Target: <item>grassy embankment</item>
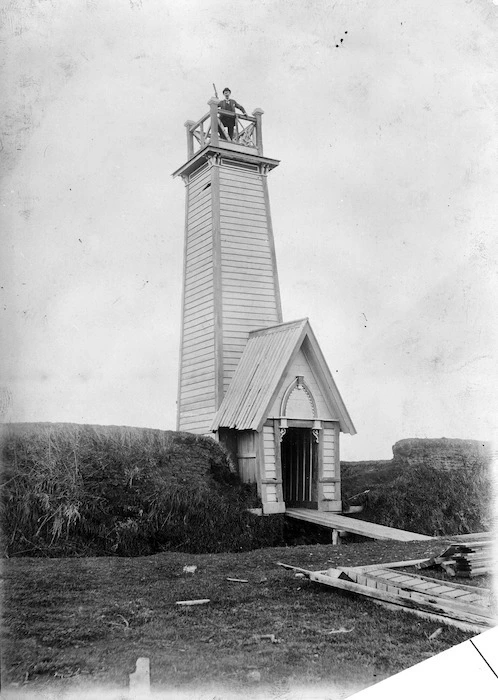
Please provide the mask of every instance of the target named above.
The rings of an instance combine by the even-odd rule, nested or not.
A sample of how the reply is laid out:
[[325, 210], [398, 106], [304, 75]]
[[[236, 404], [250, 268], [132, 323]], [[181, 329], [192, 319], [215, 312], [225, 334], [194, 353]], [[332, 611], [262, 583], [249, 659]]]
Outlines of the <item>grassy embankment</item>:
[[225, 451], [214, 440], [186, 433], [143, 429], [65, 424], [19, 424], [4, 427], [3, 433], [2, 466], [2, 523], [4, 551], [10, 556], [95, 556], [110, 555], [137, 556], [168, 550], [196, 552], [239, 551], [282, 543], [283, 518], [257, 518], [246, 511], [258, 502], [254, 488], [242, 484], [231, 468]]
[[400, 465], [394, 460], [390, 462], [342, 463], [343, 496], [356, 494], [370, 488], [369, 499], [363, 512], [356, 517], [388, 526], [432, 536], [456, 535], [491, 530], [493, 521], [494, 491], [491, 458], [484, 456], [465, 463], [457, 468], [448, 469], [434, 468], [421, 457], [410, 466]]
[[[329, 541], [330, 534], [312, 526], [284, 523], [284, 517], [257, 518], [246, 511], [259, 503], [253, 486], [241, 484], [221, 446], [209, 438], [169, 431], [65, 424], [18, 424], [3, 428], [1, 485], [2, 490], [1, 514], [4, 552], [9, 556], [94, 556], [113, 555], [136, 556], [171, 550], [188, 551], [192, 553], [238, 551], [297, 542]], [[453, 470], [436, 469], [421, 462], [409, 467], [401, 467], [394, 462], [342, 464], [343, 498], [366, 489], [371, 489], [367, 508], [358, 517], [390, 526], [434, 536], [466, 533], [490, 529], [492, 496], [490, 465], [482, 459]]]

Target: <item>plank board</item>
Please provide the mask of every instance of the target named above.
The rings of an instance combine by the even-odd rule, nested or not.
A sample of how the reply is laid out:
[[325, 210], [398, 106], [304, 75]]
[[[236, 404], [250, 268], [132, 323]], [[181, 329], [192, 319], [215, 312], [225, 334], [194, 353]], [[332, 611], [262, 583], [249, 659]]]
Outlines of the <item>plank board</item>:
[[462, 609], [472, 612], [475, 607], [469, 608], [469, 604], [473, 606], [477, 603], [478, 607], [489, 608], [489, 601], [483, 595], [478, 593], [472, 594], [465, 590], [459, 592], [457, 584], [435, 581], [431, 584], [425, 580], [421, 580], [415, 575], [407, 574], [397, 581], [393, 577], [386, 575], [392, 572], [381, 569], [367, 572], [356, 572], [352, 570], [344, 569], [348, 576], [360, 583], [365, 583], [374, 587], [381, 581], [401, 591], [412, 591], [426, 595], [432, 599], [437, 598], [449, 608]]
[[451, 542], [455, 542], [468, 544], [470, 542], [480, 542], [485, 541], [489, 543], [493, 543], [493, 539], [491, 533], [487, 532], [482, 532], [478, 533], [473, 533], [462, 535], [453, 536], [446, 538]]
[[342, 530], [374, 539], [385, 540], [409, 541], [420, 540], [429, 540], [434, 539], [429, 536], [398, 529], [392, 528], [334, 513], [328, 512], [313, 511], [308, 509], [294, 508], [287, 508], [285, 514], [289, 517], [313, 523], [325, 527], [338, 530]]
[[255, 274], [263, 275], [270, 279], [273, 277], [273, 266], [270, 258], [266, 256], [259, 258], [248, 258], [246, 261], [235, 259], [230, 256], [224, 256], [222, 259], [222, 271], [223, 275], [227, 273], [233, 273], [238, 274], [245, 271]]
[[337, 576], [333, 576], [319, 572], [310, 572], [310, 580], [319, 582], [340, 589], [361, 594], [367, 597], [412, 608], [443, 615], [484, 627], [493, 626], [494, 620], [489, 611], [479, 608], [471, 611], [461, 608], [448, 608], [445, 602], [430, 599], [422, 594], [399, 591], [398, 593], [383, 590], [340, 578], [341, 573], [340, 569]]
[[[449, 625], [480, 632], [497, 623], [490, 606], [481, 600], [476, 604], [461, 604], [440, 597], [421, 594], [416, 592], [404, 591], [386, 583], [379, 587], [368, 571], [371, 583], [367, 586], [368, 578], [357, 569], [333, 569], [315, 572], [279, 563], [280, 566], [304, 573], [311, 580], [336, 588], [366, 596], [374, 602], [385, 605], [391, 609], [397, 609], [431, 619], [435, 619]], [[355, 574], [363, 583], [358, 583], [350, 579], [350, 573]], [[481, 590], [482, 595], [491, 593]], [[387, 566], [393, 566], [397, 563], [392, 563]], [[453, 583], [447, 586], [452, 587]]]
[[[406, 574], [414, 580], [431, 584], [439, 585], [443, 583], [447, 586], [449, 592], [451, 590], [455, 591], [455, 595], [452, 594], [451, 597], [457, 597], [465, 595], [469, 596], [468, 601], [472, 598], [481, 600], [483, 597], [486, 601], [487, 605], [490, 601], [488, 589], [483, 589], [452, 581], [443, 581], [422, 575], [418, 573], [410, 574]], [[348, 567], [348, 571], [372, 574], [378, 576], [384, 576], [387, 580], [392, 570], [397, 568], [416, 567], [420, 560], [412, 560], [410, 561], [403, 561], [356, 567]]]

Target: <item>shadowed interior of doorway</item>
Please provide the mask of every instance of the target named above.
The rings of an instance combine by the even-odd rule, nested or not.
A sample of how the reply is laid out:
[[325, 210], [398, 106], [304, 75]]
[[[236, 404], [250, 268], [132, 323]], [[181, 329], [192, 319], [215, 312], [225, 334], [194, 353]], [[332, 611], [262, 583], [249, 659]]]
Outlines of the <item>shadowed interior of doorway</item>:
[[283, 481], [284, 499], [289, 506], [317, 509], [318, 505], [317, 485], [318, 461], [317, 444], [310, 428], [294, 428], [287, 429], [281, 443], [282, 477]]

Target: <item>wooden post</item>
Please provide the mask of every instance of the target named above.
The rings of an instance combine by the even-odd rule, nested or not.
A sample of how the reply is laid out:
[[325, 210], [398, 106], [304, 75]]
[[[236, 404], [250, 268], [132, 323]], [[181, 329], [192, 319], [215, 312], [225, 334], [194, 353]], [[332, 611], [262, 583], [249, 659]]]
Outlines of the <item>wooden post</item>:
[[335, 467], [335, 476], [337, 480], [335, 487], [335, 499], [339, 506], [339, 510], [342, 511], [342, 497], [341, 478], [340, 455], [340, 433], [339, 424], [337, 421], [334, 425], [334, 445]]
[[193, 135], [191, 131], [191, 127], [196, 123], [191, 120], [185, 122], [184, 126], [186, 127], [187, 133], [187, 143], [188, 159], [192, 158], [194, 154], [194, 139]]
[[257, 144], [258, 155], [262, 156], [263, 154], [262, 126], [262, 120], [261, 118], [264, 112], [261, 108], [256, 108], [252, 113], [256, 120], [256, 146]]
[[334, 546], [339, 544], [339, 534], [337, 529], [333, 529], [332, 532], [332, 543]]
[[285, 505], [283, 491], [283, 478], [281, 456], [280, 426], [280, 420], [275, 418], [272, 422], [273, 424], [274, 440], [275, 460], [275, 464], [277, 484], [277, 493], [278, 501]]
[[214, 97], [209, 100], [208, 104], [210, 108], [211, 137], [211, 145], [216, 147], [219, 146], [218, 118], [218, 100]]

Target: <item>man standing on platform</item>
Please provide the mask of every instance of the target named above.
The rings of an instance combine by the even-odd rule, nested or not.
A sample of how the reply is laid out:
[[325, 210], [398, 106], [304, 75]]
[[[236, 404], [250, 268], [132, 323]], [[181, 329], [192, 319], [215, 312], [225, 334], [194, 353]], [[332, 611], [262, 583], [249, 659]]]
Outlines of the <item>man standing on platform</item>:
[[224, 99], [219, 102], [218, 105], [219, 109], [225, 112], [229, 112], [233, 113], [233, 116], [228, 114], [221, 114], [220, 119], [223, 125], [227, 128], [230, 139], [233, 140], [234, 129], [236, 120], [235, 113], [236, 108], [240, 110], [243, 114], [247, 114], [245, 109], [234, 100], [230, 98], [231, 92], [229, 88], [225, 88], [223, 91]]

